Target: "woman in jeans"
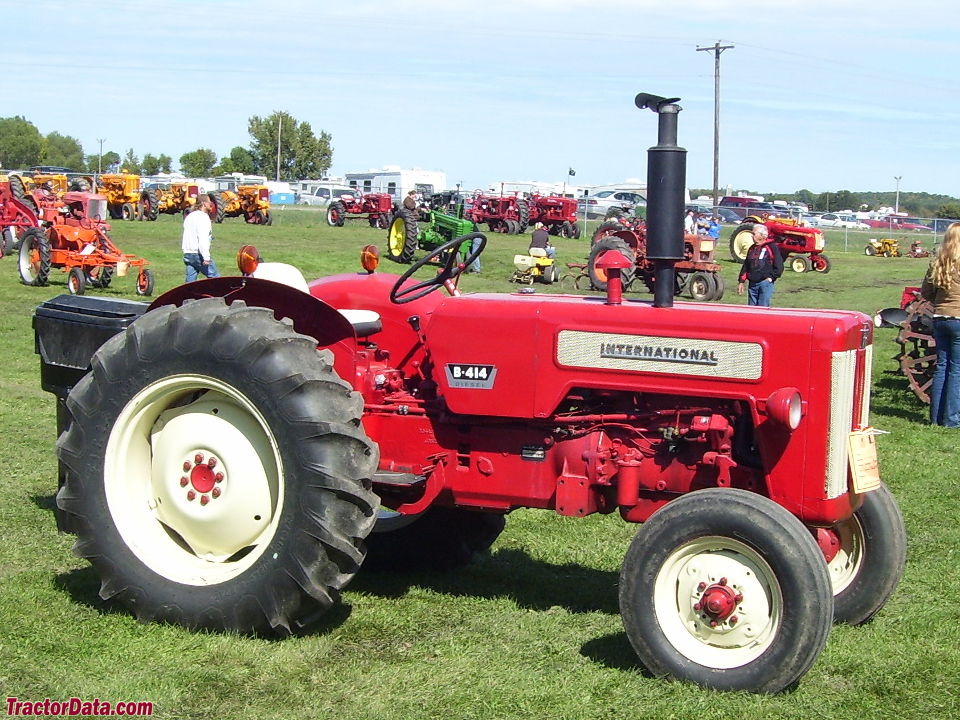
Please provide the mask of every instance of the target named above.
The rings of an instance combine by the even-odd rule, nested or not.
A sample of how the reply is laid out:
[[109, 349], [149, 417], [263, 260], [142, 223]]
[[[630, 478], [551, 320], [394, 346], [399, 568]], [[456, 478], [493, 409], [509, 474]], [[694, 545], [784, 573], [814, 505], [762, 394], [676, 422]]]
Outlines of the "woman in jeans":
[[948, 226], [940, 250], [932, 261], [921, 288], [921, 296], [933, 303], [933, 335], [936, 343], [937, 359], [931, 389], [930, 419], [933, 424], [949, 427], [960, 427], [960, 221]]

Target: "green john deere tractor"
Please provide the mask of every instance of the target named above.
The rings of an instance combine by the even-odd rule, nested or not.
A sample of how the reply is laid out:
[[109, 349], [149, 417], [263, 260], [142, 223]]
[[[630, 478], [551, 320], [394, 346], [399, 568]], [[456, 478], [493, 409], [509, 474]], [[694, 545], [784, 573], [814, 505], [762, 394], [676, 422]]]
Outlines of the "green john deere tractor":
[[[430, 197], [428, 206], [412, 211], [402, 208], [397, 212], [388, 229], [386, 254], [389, 259], [399, 263], [407, 264], [411, 262], [417, 249], [432, 250], [454, 239], [476, 232], [476, 226], [471, 220], [463, 218], [463, 204], [455, 193], [440, 193]], [[464, 245], [460, 249], [461, 256], [466, 257], [469, 253], [469, 241], [465, 241]], [[450, 214], [451, 207], [454, 214]]]

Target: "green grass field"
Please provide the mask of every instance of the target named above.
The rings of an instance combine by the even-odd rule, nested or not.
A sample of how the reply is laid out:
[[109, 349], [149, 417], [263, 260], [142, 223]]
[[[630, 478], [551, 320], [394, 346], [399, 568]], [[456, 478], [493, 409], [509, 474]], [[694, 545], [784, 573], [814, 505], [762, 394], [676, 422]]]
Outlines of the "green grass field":
[[[835, 627], [823, 654], [793, 692], [771, 697], [718, 693], [649, 677], [638, 665], [622, 629], [617, 606], [617, 580], [621, 559], [635, 530], [614, 515], [572, 520], [541, 511], [515, 511], [489, 554], [452, 574], [359, 575], [344, 593], [344, 602], [307, 635], [279, 641], [189, 632], [176, 627], [138, 624], [124, 609], [98, 600], [99, 581], [89, 566], [71, 554], [72, 536], [57, 534], [53, 511], [56, 482], [54, 397], [41, 391], [30, 318], [39, 302], [65, 292], [65, 275], [56, 269], [47, 288], [21, 286], [14, 257], [0, 258], [0, 459], [0, 690], [22, 700], [65, 699], [151, 701], [157, 718], [336, 718], [340, 719], [571, 718], [923, 718], [960, 718], [960, 495], [955, 450], [960, 434], [927, 425], [925, 411], [895, 371], [895, 330], [877, 330], [872, 424], [891, 433], [879, 440], [881, 473], [903, 509], [909, 538], [906, 574], [893, 598], [871, 623], [859, 628]], [[237, 247], [254, 242], [265, 259], [296, 263], [308, 278], [358, 268], [359, 248], [368, 242], [383, 247], [386, 233], [358, 223], [342, 228], [327, 227], [322, 211], [276, 207], [273, 227], [248, 226], [236, 218], [215, 227], [214, 254], [222, 272], [231, 273]], [[829, 234], [830, 274], [787, 272], [776, 287], [775, 305], [854, 309], [868, 313], [898, 303], [903, 285], [918, 284], [927, 260], [865, 257], [866, 234]], [[164, 216], [154, 223], [115, 223], [113, 237], [122, 250], [148, 257], [156, 276], [156, 295], [182, 282], [179, 217]], [[513, 255], [526, 249], [527, 237], [491, 236], [480, 276], [465, 275], [460, 289], [510, 292]], [[560, 262], [582, 262], [589, 241], [558, 239]], [[90, 294], [135, 299], [132, 275]], [[746, 302], [734, 294], [738, 264], [723, 259], [728, 303]], [[559, 286], [535, 286], [540, 292], [560, 292]], [[399, 268], [386, 261], [380, 269], [391, 273]]]

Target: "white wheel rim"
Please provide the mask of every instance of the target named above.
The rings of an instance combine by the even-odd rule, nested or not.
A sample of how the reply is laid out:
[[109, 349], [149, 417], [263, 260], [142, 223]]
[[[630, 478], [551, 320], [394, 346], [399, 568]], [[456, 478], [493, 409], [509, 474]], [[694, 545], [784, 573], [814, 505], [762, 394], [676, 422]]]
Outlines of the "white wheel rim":
[[229, 385], [207, 376], [173, 375], [142, 389], [122, 410], [108, 439], [104, 464], [104, 488], [109, 511], [126, 546], [151, 570], [170, 580], [189, 585], [213, 585], [235, 577], [253, 565], [270, 542], [279, 523], [283, 498], [283, 469], [279, 449], [265, 419], [245, 396]]
[[734, 239], [734, 244], [738, 257], [745, 258], [747, 253], [754, 242], [752, 231], [744, 230], [737, 234]]
[[29, 235], [22, 240], [18, 258], [21, 277], [30, 282], [35, 282], [39, 273], [39, 262], [34, 262], [32, 258], [33, 251], [37, 244], [33, 236]]
[[834, 597], [845, 590], [857, 576], [861, 569], [864, 559], [863, 529], [855, 514], [849, 519], [833, 528], [839, 543], [839, 549], [835, 556], [827, 563]]
[[[689, 542], [672, 552], [662, 566], [654, 582], [654, 608], [657, 622], [667, 641], [681, 654], [697, 664], [718, 669], [728, 669], [746, 665], [761, 656], [772, 644], [782, 620], [783, 604], [780, 588], [773, 571], [758, 553], [744, 544], [727, 537], [703, 537]], [[736, 601], [730, 604], [731, 611], [710, 627], [710, 615], [701, 608], [708, 592], [718, 592], [723, 589], [736, 595]]]

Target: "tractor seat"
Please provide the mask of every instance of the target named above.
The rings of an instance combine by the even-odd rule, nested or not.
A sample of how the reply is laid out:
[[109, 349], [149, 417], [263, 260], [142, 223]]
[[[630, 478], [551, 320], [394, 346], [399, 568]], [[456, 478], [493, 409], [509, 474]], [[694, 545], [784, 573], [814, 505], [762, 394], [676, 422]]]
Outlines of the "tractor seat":
[[547, 257], [546, 249], [538, 247], [532, 247], [528, 249], [528, 254], [533, 257], [540, 258]]
[[366, 337], [376, 333], [382, 330], [382, 322], [379, 313], [371, 310], [359, 309], [339, 309], [338, 311], [349, 321], [358, 337]]
[[[309, 288], [305, 279], [299, 269], [289, 264], [276, 262], [261, 262], [251, 276], [284, 284], [309, 294]], [[366, 337], [382, 330], [382, 323], [379, 314], [375, 311], [359, 309], [337, 309], [350, 323], [358, 337]]]

